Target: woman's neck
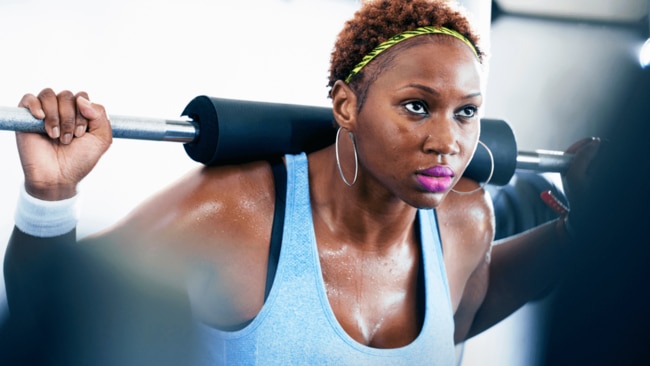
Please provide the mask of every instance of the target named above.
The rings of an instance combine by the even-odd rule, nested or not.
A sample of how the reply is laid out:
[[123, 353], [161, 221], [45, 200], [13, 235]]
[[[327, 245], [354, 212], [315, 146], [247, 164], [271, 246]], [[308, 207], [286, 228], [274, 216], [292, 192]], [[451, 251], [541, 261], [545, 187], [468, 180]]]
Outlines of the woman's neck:
[[334, 148], [331, 146], [309, 155], [309, 173], [312, 213], [317, 231], [337, 241], [353, 244], [361, 249], [372, 251], [377, 251], [399, 244], [403, 244], [412, 240], [413, 226], [417, 210], [393, 195], [387, 190], [374, 182], [368, 182], [361, 171], [356, 183], [350, 187], [342, 181], [335, 161]]

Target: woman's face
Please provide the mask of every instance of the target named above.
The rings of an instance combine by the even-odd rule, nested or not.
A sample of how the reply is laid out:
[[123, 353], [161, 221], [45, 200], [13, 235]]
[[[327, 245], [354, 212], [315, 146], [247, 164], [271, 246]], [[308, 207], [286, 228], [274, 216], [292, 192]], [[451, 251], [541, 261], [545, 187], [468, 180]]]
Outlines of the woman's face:
[[475, 150], [480, 130], [479, 109], [483, 102], [480, 65], [470, 48], [459, 41], [434, 39], [430, 41], [407, 47], [393, 54], [394, 58], [378, 75], [369, 88], [366, 100], [357, 117], [357, 123], [353, 128], [363, 177], [370, 182], [376, 181], [396, 197], [417, 208], [432, 208], [437, 206], [462, 175]]

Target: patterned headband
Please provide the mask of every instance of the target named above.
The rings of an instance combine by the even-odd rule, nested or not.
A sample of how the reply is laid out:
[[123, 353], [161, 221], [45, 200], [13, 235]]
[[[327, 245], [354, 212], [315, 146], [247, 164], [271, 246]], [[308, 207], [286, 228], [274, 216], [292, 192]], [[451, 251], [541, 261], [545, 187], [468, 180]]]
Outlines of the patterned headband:
[[477, 58], [480, 58], [475, 47], [465, 36], [454, 30], [443, 27], [424, 26], [413, 30], [406, 31], [392, 37], [379, 45], [370, 52], [364, 56], [362, 60], [355, 66], [345, 80], [347, 84], [357, 74], [372, 60], [382, 52], [396, 44], [405, 40], [419, 35], [432, 34], [444, 34], [452, 36], [462, 41], [471, 48]]

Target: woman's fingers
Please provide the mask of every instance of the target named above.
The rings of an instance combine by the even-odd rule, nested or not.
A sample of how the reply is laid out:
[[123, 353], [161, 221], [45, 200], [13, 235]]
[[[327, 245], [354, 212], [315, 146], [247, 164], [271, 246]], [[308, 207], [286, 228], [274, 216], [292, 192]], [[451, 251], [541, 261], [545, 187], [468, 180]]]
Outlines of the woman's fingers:
[[595, 137], [581, 140], [572, 145], [566, 152], [574, 155], [571, 168], [572, 173], [575, 175], [589, 176], [590, 168], [599, 149], [601, 140]]
[[25, 94], [22, 98], [18, 105], [20, 107], [27, 108], [34, 117], [38, 119], [42, 119], [45, 118], [45, 113], [42, 108], [39, 99], [35, 95], [31, 94]]
[[51, 139], [59, 139], [62, 144], [70, 144], [73, 138], [78, 138], [84, 136], [89, 128], [90, 120], [98, 118], [105, 114], [102, 106], [90, 103], [87, 92], [79, 92], [76, 95], [69, 91], [65, 90], [57, 94], [50, 88], [43, 89], [36, 97], [32, 94], [25, 94], [21, 100], [18, 106], [26, 108], [30, 111], [35, 118], [43, 120], [46, 133]]
[[75, 123], [74, 134], [75, 137], [82, 137], [86, 133], [88, 126], [88, 120], [81, 112], [79, 108], [78, 103], [80, 97], [86, 99], [84, 100], [89, 100], [88, 94], [85, 92], [80, 92], [75, 95], [75, 99], [77, 102], [77, 111]]
[[600, 138], [589, 138], [577, 142], [570, 147], [566, 152], [574, 155], [569, 168], [562, 178], [565, 191], [570, 202], [572, 208], [581, 207], [591, 179], [590, 172], [593, 164], [595, 164], [596, 156], [601, 144]]
[[77, 110], [75, 102], [75, 98], [72, 92], [66, 90], [59, 93], [57, 97], [59, 116], [60, 138], [60, 142], [63, 144], [67, 144], [71, 143], [75, 132]]
[[112, 131], [108, 117], [108, 116], [103, 105], [91, 102], [83, 96], [79, 95], [77, 98], [77, 105], [79, 112], [87, 121], [87, 128], [86, 133], [90, 133], [99, 138], [106, 144], [110, 144], [112, 141]]
[[49, 88], [46, 88], [39, 93], [37, 97], [41, 104], [41, 108], [44, 112], [44, 118], [45, 129], [50, 138], [57, 139], [61, 137], [61, 133], [58, 103], [57, 97], [53, 90]]

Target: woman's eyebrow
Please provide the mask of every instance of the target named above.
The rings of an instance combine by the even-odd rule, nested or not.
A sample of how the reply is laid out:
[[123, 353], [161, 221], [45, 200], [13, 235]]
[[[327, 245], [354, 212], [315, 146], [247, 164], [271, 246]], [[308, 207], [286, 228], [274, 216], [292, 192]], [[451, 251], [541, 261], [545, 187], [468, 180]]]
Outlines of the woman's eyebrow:
[[471, 99], [477, 97], [481, 97], [482, 95], [483, 94], [479, 91], [480, 92], [471, 93], [463, 97], [463, 99]]
[[408, 84], [401, 88], [399, 89], [403, 89], [414, 88], [419, 89], [431, 94], [437, 95], [440, 94], [439, 91], [429, 86], [417, 83], [410, 83], [412, 84]]
[[[438, 95], [441, 93], [436, 89], [426, 85], [417, 83], [412, 83], [406, 85], [400, 89], [414, 88], [419, 89], [431, 94]], [[482, 93], [479, 91], [465, 95], [462, 99], [471, 99], [473, 98], [482, 96]]]

